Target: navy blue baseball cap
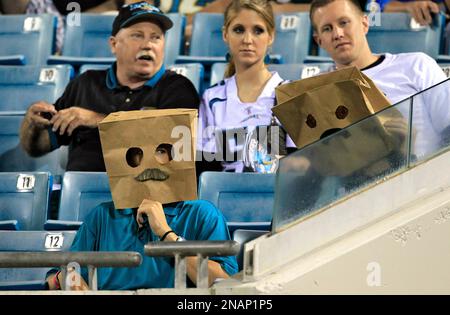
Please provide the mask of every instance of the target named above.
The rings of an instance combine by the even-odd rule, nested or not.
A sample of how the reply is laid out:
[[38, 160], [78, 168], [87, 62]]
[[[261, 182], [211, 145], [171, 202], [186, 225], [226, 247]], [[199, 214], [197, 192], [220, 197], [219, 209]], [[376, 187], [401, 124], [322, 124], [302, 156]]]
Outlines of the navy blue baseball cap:
[[173, 22], [158, 8], [152, 5], [145, 1], [141, 1], [136, 3], [125, 5], [120, 8], [118, 16], [114, 19], [112, 30], [112, 36], [114, 36], [118, 33], [120, 29], [130, 26], [137, 23], [147, 21], [152, 22], [158, 24], [163, 31], [164, 32], [171, 28], [173, 26]]

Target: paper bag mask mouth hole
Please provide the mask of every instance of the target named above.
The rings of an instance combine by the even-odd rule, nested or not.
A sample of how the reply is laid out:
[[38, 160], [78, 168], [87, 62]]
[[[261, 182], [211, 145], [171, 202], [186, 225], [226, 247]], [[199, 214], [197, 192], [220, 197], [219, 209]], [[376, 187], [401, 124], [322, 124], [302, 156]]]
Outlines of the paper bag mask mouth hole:
[[341, 128], [333, 128], [326, 130], [320, 137], [320, 139], [322, 139], [331, 135], [343, 129]]

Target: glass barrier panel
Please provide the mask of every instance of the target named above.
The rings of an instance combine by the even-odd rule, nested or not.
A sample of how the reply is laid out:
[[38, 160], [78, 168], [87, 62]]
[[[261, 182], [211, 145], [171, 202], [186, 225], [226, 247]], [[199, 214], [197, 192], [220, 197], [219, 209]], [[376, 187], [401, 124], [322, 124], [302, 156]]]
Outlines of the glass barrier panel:
[[450, 80], [445, 81], [426, 90], [412, 97], [412, 127], [411, 166], [418, 164], [427, 160], [438, 154], [450, 146]]
[[383, 180], [389, 176], [407, 167], [409, 143], [411, 98], [395, 105], [305, 147], [292, 154], [281, 159], [277, 174], [273, 223], [273, 230], [278, 231], [284, 226], [311, 214], [317, 210], [330, 205], [348, 195], [378, 181]]

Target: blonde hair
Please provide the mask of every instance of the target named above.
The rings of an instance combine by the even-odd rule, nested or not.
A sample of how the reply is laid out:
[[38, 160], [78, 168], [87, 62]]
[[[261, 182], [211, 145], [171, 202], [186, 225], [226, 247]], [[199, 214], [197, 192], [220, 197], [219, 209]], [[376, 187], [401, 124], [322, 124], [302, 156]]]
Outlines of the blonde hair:
[[[264, 21], [266, 25], [268, 31], [273, 37], [275, 33], [275, 21], [272, 7], [268, 0], [233, 0], [228, 6], [225, 11], [224, 16], [224, 22], [223, 31], [226, 32], [232, 21], [241, 11], [245, 9], [255, 11]], [[226, 78], [230, 77], [235, 74], [236, 70], [231, 54], [224, 76]]]

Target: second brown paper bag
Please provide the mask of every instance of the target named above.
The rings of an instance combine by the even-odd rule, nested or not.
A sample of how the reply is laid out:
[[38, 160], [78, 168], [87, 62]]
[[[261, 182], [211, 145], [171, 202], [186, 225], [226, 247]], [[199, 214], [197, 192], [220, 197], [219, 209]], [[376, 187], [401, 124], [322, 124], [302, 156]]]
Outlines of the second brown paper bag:
[[[390, 106], [390, 102], [371, 80], [355, 67], [351, 67], [303, 80], [296, 81], [281, 86], [276, 89], [276, 93], [278, 105], [273, 108], [274, 114], [280, 121], [298, 148], [302, 148], [335, 132], [351, 125]], [[383, 126], [384, 118], [380, 115], [349, 129], [345, 136], [335, 136], [311, 148], [317, 158], [312, 164], [322, 175], [332, 175], [345, 176], [387, 156], [395, 148], [395, 141]], [[387, 118], [392, 118], [390, 112]], [[401, 117], [400, 113], [394, 116]]]

